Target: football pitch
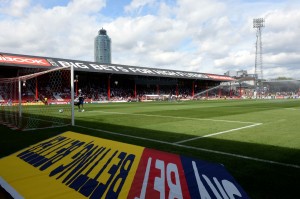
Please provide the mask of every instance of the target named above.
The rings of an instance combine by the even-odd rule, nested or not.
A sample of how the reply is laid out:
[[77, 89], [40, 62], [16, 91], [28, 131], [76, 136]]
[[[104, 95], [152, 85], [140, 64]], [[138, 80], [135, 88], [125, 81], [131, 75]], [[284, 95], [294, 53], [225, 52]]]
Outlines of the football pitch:
[[[252, 198], [299, 198], [300, 160], [300, 99], [287, 99], [285, 100], [222, 100], [208, 101], [140, 102], [93, 104], [84, 104], [85, 112], [78, 112], [75, 106], [75, 126], [47, 129], [40, 129], [23, 132], [11, 130], [1, 125], [0, 157], [3, 157], [40, 141], [69, 130], [76, 132], [132, 144], [183, 155], [211, 162], [223, 164], [248, 194]], [[59, 118], [60, 113], [56, 112]]]

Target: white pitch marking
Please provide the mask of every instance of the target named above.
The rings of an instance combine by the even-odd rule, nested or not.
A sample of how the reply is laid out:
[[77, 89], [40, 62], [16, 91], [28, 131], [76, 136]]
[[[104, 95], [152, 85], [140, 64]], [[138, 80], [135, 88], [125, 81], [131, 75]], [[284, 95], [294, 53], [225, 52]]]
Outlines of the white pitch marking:
[[207, 137], [209, 137], [217, 135], [226, 133], [239, 130], [249, 128], [263, 124], [261, 123], [257, 123], [252, 125], [251, 125], [238, 128], [228, 130], [220, 132], [210, 134], [202, 136], [196, 137], [189, 139], [184, 140], [176, 142], [175, 143], [177, 144], [184, 143], [186, 142], [195, 140]]
[[110, 134], [117, 135], [125, 137], [129, 137], [138, 139], [150, 141], [154, 142], [159, 143], [170, 145], [184, 148], [213, 153], [230, 156], [239, 158], [251, 160], [261, 162], [266, 163], [283, 166], [288, 167], [290, 167], [300, 169], [300, 165], [297, 165], [284, 163], [268, 160], [252, 157], [241, 155], [230, 153], [219, 151], [201, 148], [200, 148], [189, 146], [173, 143], [157, 140], [141, 137], [124, 134], [122, 134], [114, 132], [98, 129], [95, 129], [87, 127], [76, 125], [74, 125], [78, 127], [96, 131], [98, 131]]
[[[26, 131], [39, 130], [47, 129], [56, 128], [62, 127], [71, 126], [71, 124], [63, 124], [65, 125], [55, 126], [44, 127], [34, 128], [26, 129], [22, 129], [22, 131]], [[53, 123], [55, 123], [54, 121]]]
[[199, 120], [202, 121], [210, 121], [223, 122], [234, 123], [251, 124], [255, 124], [257, 123], [251, 122], [236, 121], [226, 120], [211, 119], [195, 118], [186, 117], [174, 116], [169, 116], [157, 115], [141, 114], [130, 113], [114, 112], [98, 111], [89, 111], [92, 112], [98, 112], [110, 114], [131, 115], [141, 116], [154, 117], [168, 118], [181, 119]]
[[300, 109], [292, 108], [286, 108], [284, 109], [293, 110], [298, 110]]
[[4, 189], [5, 190], [15, 199], [24, 199], [24, 197], [19, 194], [15, 189], [0, 176], [0, 184]]

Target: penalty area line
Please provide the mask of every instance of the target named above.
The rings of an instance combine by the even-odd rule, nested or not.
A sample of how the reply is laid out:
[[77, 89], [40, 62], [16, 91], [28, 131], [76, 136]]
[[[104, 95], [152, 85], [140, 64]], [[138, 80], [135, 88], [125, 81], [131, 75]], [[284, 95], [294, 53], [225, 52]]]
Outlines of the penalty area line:
[[204, 138], [213, 136], [222, 134], [227, 133], [234, 131], [237, 131], [243, 129], [249, 128], [263, 124], [261, 123], [257, 123], [255, 124], [246, 126], [233, 129], [228, 130], [215, 133], [209, 134], [202, 136], [192, 138], [176, 142], [174, 143], [177, 144], [181, 144], [186, 142], [193, 141], [195, 140]]
[[229, 156], [237, 158], [245, 159], [259, 162], [272, 164], [282, 166], [295, 168], [300, 169], [300, 165], [297, 165], [284, 163], [268, 160], [258, 158], [247, 156], [231, 153], [224, 152], [220, 151], [202, 148], [201, 148], [174, 143], [158, 140], [142, 137], [135, 136], [124, 134], [114, 132], [98, 129], [77, 125], [74, 126], [81, 128], [96, 131], [102, 132], [104, 133], [116, 135], [120, 136], [133, 138], [143, 140], [170, 145], [188, 149], [207, 152], [212, 153]]

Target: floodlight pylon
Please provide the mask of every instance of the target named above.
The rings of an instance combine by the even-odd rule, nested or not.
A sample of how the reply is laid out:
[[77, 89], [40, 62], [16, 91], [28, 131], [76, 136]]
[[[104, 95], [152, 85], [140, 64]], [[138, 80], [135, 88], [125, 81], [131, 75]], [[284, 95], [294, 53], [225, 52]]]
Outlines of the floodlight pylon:
[[254, 19], [253, 20], [253, 28], [257, 29], [256, 30], [256, 45], [255, 64], [255, 74], [256, 78], [255, 85], [259, 87], [259, 88], [261, 87], [261, 83], [258, 82], [261, 82], [263, 79], [263, 66], [262, 47], [262, 28], [265, 27], [265, 22], [264, 18], [256, 18]]

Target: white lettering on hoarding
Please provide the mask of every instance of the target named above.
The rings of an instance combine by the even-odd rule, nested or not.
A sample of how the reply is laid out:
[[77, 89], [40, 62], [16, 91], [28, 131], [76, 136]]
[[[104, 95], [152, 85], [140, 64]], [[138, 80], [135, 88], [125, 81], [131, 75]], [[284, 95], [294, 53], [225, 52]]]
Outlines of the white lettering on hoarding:
[[211, 198], [205, 187], [200, 178], [198, 170], [195, 162], [193, 160], [192, 163], [193, 167], [196, 180], [197, 183], [200, 196], [201, 199], [211, 199]]
[[[171, 199], [179, 199], [183, 198], [179, 175], [177, 165], [172, 163], [169, 163], [167, 166], [167, 182], [170, 189], [169, 196], [168, 198]], [[171, 176], [175, 176], [175, 181], [173, 184]]]
[[68, 67], [72, 66], [76, 68], [89, 69], [89, 67], [80, 62], [74, 62], [76, 63], [72, 62], [62, 61], [57, 61], [64, 67]]
[[223, 187], [220, 183], [216, 177], [213, 177], [213, 179], [219, 190], [220, 191], [223, 198], [224, 199], [229, 199]]
[[[126, 67], [115, 65], [101, 65], [94, 63], [89, 62], [61, 61], [56, 61], [62, 66], [73, 66], [74, 68], [87, 69], [91, 69], [103, 71], [111, 71], [127, 73], [131, 73], [146, 75], [153, 75], [168, 76], [175, 77], [198, 78], [203, 78], [207, 79], [208, 78], [218, 80], [222, 80], [226, 81], [235, 80], [232, 77], [208, 74], [207, 75], [198, 73], [187, 72], [168, 70], [154, 69], [146, 68], [130, 67]], [[4, 55], [0, 54], [0, 63], [7, 63], [18, 64], [38, 66], [53, 66], [58, 67], [57, 63], [51, 59], [32, 57], [22, 56]]]
[[75, 66], [76, 64], [79, 68], [83, 68], [84, 70], [84, 68], [89, 69], [89, 67], [85, 65], [84, 64], [79, 62], [80, 63], [75, 63]]
[[89, 64], [90, 66], [96, 70], [101, 70], [110, 71], [114, 71], [119, 72], [119, 71], [127, 73], [129, 72], [128, 70], [121, 66], [104, 65], [93, 64]]
[[171, 76], [178, 76], [178, 74], [174, 71], [159, 70], [153, 70], [154, 72], [160, 75]]
[[9, 55], [1, 55], [0, 58], [0, 64], [1, 62], [4, 63], [21, 64], [28, 65], [47, 66], [51, 66], [51, 64], [47, 62], [47, 60], [46, 59], [30, 57], [13, 56]]
[[228, 195], [230, 199], [235, 199], [236, 197], [234, 196], [237, 196], [242, 197], [242, 196], [238, 189], [237, 188], [234, 184], [227, 180], [222, 180], [222, 184], [226, 191], [226, 192]]
[[112, 71], [112, 70], [108, 68], [103, 65], [91, 64], [89, 64], [90, 66], [97, 70], [107, 70]]
[[123, 72], [130, 72], [128, 70], [121, 66], [116, 67]]
[[222, 198], [215, 187], [210, 180], [206, 175], [202, 174], [202, 176], [205, 180], [206, 182], [209, 186], [216, 197], [218, 199], [222, 199]]
[[[235, 185], [231, 182], [227, 180], [226, 179], [222, 180], [222, 185], [221, 185], [216, 177], [213, 177], [213, 179], [215, 183], [217, 186], [217, 188], [215, 187], [211, 181], [206, 175], [202, 174], [201, 176], [202, 176], [206, 183], [210, 188], [212, 192], [213, 192], [215, 197], [214, 198], [220, 199], [225, 198], [223, 199], [228, 199], [228, 195], [230, 199], [235, 199], [235, 196], [239, 196], [239, 197], [243, 196], [241, 194]], [[192, 160], [192, 164], [195, 176], [199, 191], [200, 197], [202, 199], [211, 199], [211, 198], [208, 192], [200, 178], [200, 176], [195, 162], [193, 161]], [[222, 195], [222, 198], [221, 196], [218, 191], [220, 191]], [[225, 193], [226, 191], [226, 195]]]
[[[157, 159], [156, 161], [155, 159], [155, 167], [158, 171], [159, 175], [154, 178], [154, 184], [153, 188], [160, 193], [160, 198], [163, 199], [165, 198], [166, 185], [166, 181], [169, 190], [169, 194], [167, 198], [172, 199], [182, 199], [183, 197], [180, 181], [178, 169], [176, 164], [172, 163], [168, 163], [165, 169], [165, 162], [162, 160]], [[145, 174], [143, 181], [141, 192], [139, 197], [135, 197], [135, 199], [145, 199], [147, 187], [149, 183], [148, 183], [151, 166], [152, 159], [153, 158], [149, 157], [147, 163]], [[173, 178], [171, 177], [175, 177], [175, 179]], [[174, 182], [171, 180], [175, 180]]]
[[115, 67], [117, 66], [108, 66], [113, 69], [111, 70], [118, 71], [116, 72], [120, 71]]
[[138, 68], [131, 68], [133, 67], [130, 68], [128, 69], [135, 73], [150, 74], [156, 74], [154, 72], [149, 69], [145, 68], [146, 69]]
[[135, 199], [145, 199], [147, 186], [148, 184], [148, 182], [150, 170], [152, 158], [150, 158], [152, 157], [148, 158], [146, 169], [145, 175], [143, 181], [141, 192], [139, 197], [135, 197]]
[[160, 176], [155, 177], [154, 184], [154, 189], [158, 191], [160, 193], [160, 197], [161, 199], [165, 198], [165, 174], [164, 165], [164, 161], [160, 160], [156, 160], [155, 164], [155, 168], [159, 170], [160, 170]]
[[177, 72], [175, 73], [179, 76], [186, 76], [181, 72]]
[[199, 78], [203, 79], [203, 78], [207, 79], [207, 78], [223, 80], [231, 80], [234, 78], [224, 76], [212, 75], [208, 75], [196, 73], [178, 71], [166, 70], [155, 69], [145, 68], [129, 67], [127, 68], [122, 66], [108, 65], [107, 65], [92, 63], [73, 62], [65, 61], [58, 61], [59, 64], [63, 66], [74, 66], [75, 68], [88, 69], [92, 69], [100, 71], [111, 71], [127, 73], [131, 73], [147, 75], [156, 75], [165, 76], [178, 77], [195, 78]]

